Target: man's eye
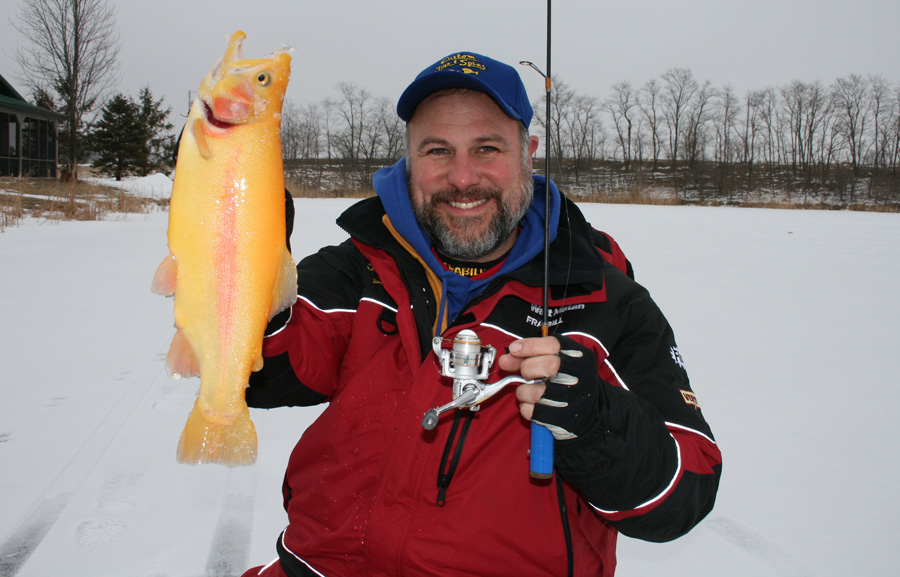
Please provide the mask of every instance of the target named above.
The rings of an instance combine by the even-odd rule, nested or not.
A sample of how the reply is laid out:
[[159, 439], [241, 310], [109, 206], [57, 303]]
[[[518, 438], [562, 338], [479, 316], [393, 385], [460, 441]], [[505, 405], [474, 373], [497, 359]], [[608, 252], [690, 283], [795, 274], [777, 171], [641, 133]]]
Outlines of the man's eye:
[[427, 150], [426, 154], [431, 155], [443, 155], [448, 153], [448, 149], [444, 148], [436, 147], [437, 148], [432, 148]]
[[499, 151], [498, 147], [485, 145], [479, 148], [479, 151], [484, 154], [485, 153], [494, 153]]

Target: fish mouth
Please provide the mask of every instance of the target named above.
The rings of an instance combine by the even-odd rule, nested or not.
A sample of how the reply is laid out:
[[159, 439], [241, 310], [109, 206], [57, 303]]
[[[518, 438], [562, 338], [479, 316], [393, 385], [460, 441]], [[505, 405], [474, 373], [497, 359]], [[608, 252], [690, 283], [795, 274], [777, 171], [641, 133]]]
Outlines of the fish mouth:
[[215, 116], [211, 107], [205, 101], [201, 101], [203, 105], [207, 123], [212, 126], [219, 129], [226, 130], [236, 126], [236, 124], [218, 119]]

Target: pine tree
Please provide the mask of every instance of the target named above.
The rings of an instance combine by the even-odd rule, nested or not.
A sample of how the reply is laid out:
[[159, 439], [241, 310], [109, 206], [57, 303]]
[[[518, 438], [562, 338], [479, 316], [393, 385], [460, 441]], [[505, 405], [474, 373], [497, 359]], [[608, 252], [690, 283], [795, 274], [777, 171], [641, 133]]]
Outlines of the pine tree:
[[141, 154], [137, 163], [139, 175], [145, 176], [166, 166], [171, 158], [174, 139], [169, 132], [174, 127], [167, 120], [171, 111], [171, 107], [163, 109], [163, 98], [155, 102], [149, 86], [145, 86], [139, 92], [137, 104], [139, 108], [139, 116], [144, 134]]
[[90, 134], [90, 146], [97, 155], [92, 165], [105, 174], [114, 176], [117, 181], [122, 179], [123, 175], [139, 169], [146, 139], [146, 132], [139, 116], [140, 108], [131, 100], [119, 92], [103, 108], [100, 119], [96, 122]]

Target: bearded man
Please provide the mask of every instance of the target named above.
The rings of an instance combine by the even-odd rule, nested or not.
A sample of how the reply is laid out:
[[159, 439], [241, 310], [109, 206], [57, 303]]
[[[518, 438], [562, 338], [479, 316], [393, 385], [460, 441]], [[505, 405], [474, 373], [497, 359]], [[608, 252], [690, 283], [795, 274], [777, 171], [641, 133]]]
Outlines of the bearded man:
[[[264, 346], [265, 367], [252, 377], [246, 400], [256, 408], [329, 404], [298, 442], [287, 466], [283, 496], [290, 523], [277, 540], [277, 560], [246, 572], [246, 576], [414, 576], [614, 575], [617, 533], [658, 542], [683, 536], [713, 508], [722, 458], [690, 385], [670, 326], [646, 290], [634, 281], [631, 266], [614, 240], [588, 225], [578, 208], [542, 177], [530, 174], [538, 139], [527, 132], [534, 113], [518, 73], [512, 67], [479, 54], [458, 51], [423, 70], [401, 95], [396, 111], [407, 124], [407, 156], [374, 176], [375, 197], [355, 204], [337, 220], [350, 239], [303, 259], [298, 266], [298, 301], [289, 312], [272, 320]], [[432, 429], [421, 426], [426, 410], [449, 403], [452, 379], [442, 375], [432, 343], [460, 339], [462, 330], [475, 332], [483, 343], [503, 352], [485, 380], [490, 384], [516, 374], [528, 382], [441, 414]], [[530, 420], [546, 425], [555, 439], [554, 473], [549, 480], [528, 475]], [[550, 336], [542, 336], [544, 221], [550, 233]]]

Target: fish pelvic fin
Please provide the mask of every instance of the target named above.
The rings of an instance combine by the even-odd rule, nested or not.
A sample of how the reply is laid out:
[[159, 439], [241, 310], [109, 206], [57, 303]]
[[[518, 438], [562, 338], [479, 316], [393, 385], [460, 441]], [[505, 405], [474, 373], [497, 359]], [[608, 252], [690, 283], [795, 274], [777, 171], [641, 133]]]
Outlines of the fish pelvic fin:
[[285, 246], [277, 273], [271, 309], [269, 315], [270, 321], [276, 314], [289, 307], [296, 301], [297, 295], [297, 269], [290, 253]]
[[200, 376], [199, 359], [193, 347], [182, 329], [178, 329], [174, 336], [167, 355], [166, 365], [169, 376], [174, 379], [186, 378]]
[[257, 433], [249, 415], [249, 410], [246, 405], [241, 408], [235, 418], [229, 421], [217, 419], [208, 419], [198, 399], [188, 419], [180, 439], [177, 451], [177, 462], [192, 465], [207, 463], [220, 464], [233, 467], [251, 465], [257, 460]]
[[156, 294], [163, 296], [170, 297], [174, 295], [176, 286], [177, 272], [177, 264], [174, 255], [171, 253], [162, 261], [153, 277], [151, 284], [151, 291]]

